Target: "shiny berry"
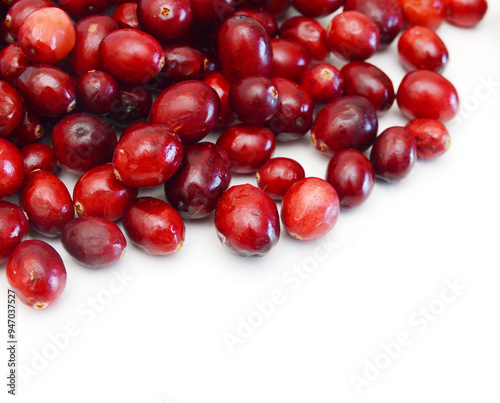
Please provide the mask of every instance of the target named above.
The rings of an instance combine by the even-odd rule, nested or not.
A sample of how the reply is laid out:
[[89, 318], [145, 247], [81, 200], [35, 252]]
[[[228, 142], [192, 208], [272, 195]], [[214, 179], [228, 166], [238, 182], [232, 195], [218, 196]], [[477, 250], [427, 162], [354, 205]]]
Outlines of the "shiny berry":
[[446, 5], [446, 13], [445, 17], [447, 22], [463, 28], [471, 28], [478, 24], [483, 18], [487, 11], [488, 5], [486, 0], [447, 0]]
[[80, 109], [90, 113], [101, 114], [105, 114], [111, 111], [113, 103], [118, 100], [119, 93], [119, 89], [118, 85], [112, 76], [107, 73], [99, 71], [92, 71], [85, 74], [78, 79], [76, 87], [77, 93], [77, 102]]
[[211, 86], [217, 93], [220, 99], [221, 105], [220, 111], [220, 115], [216, 127], [219, 128], [225, 128], [230, 126], [234, 122], [235, 118], [229, 107], [228, 98], [229, 91], [231, 87], [231, 83], [228, 79], [223, 73], [219, 72], [213, 72], [203, 77], [203, 82]]
[[165, 65], [161, 73], [161, 77], [168, 84], [189, 80], [200, 80], [203, 74], [206, 61], [206, 57], [203, 53], [196, 49], [185, 45], [167, 45], [163, 47], [165, 59]]
[[0, 199], [12, 196], [23, 184], [25, 177], [23, 161], [20, 151], [8, 141], [0, 137]]
[[342, 6], [345, 0], [291, 0], [291, 3], [295, 9], [305, 16], [314, 18], [319, 17], [325, 16], [331, 14]]
[[285, 21], [280, 28], [280, 38], [292, 40], [302, 45], [309, 54], [312, 60], [322, 61], [326, 58], [328, 51], [326, 44], [326, 31], [317, 21], [312, 18], [300, 16], [295, 16]]
[[276, 78], [286, 78], [298, 82], [302, 74], [307, 68], [310, 62], [310, 56], [306, 49], [300, 44], [292, 40], [279, 38], [271, 40], [273, 59], [271, 77]]
[[304, 178], [305, 174], [303, 167], [295, 160], [288, 158], [279, 157], [270, 159], [260, 167], [256, 175], [257, 183], [258, 187], [269, 195], [273, 200], [281, 200], [288, 189], [296, 182]]
[[405, 126], [416, 139], [417, 145], [417, 157], [421, 159], [433, 159], [441, 155], [447, 151], [451, 144], [451, 138], [445, 126], [439, 121], [431, 119], [422, 118], [413, 120]]
[[124, 29], [140, 29], [140, 26], [137, 15], [137, 10], [138, 4], [133, 2], [126, 2], [117, 7], [113, 13], [112, 18], [117, 21], [119, 28]]
[[21, 26], [29, 15], [33, 12], [42, 8], [47, 7], [54, 7], [55, 5], [52, 1], [48, 0], [19, 0], [14, 3], [9, 9], [5, 18], [5, 22], [7, 26], [10, 33], [12, 34], [14, 38], [18, 39], [18, 32]]
[[24, 69], [30, 65], [30, 62], [23, 53], [19, 41], [9, 45], [3, 49], [0, 53], [0, 79], [4, 80], [12, 86], [15, 87], [17, 84], [17, 79]]
[[5, 201], [0, 201], [0, 264], [5, 263], [10, 255], [17, 245], [21, 243], [25, 239], [28, 234], [29, 228], [29, 223], [23, 211], [15, 204]]
[[45, 133], [45, 123], [39, 115], [29, 109], [25, 109], [20, 122], [7, 138], [11, 142], [19, 148], [25, 147], [25, 146], [39, 142]]
[[53, 149], [51, 146], [44, 144], [31, 144], [24, 147], [20, 150], [23, 160], [24, 168], [26, 176], [34, 170], [44, 170], [53, 173], [56, 171], [57, 165], [57, 160]]
[[256, 7], [241, 7], [236, 10], [233, 15], [240, 15], [247, 16], [253, 18], [259, 22], [264, 27], [270, 38], [274, 38], [278, 31], [277, 23], [272, 13], [264, 9]]
[[328, 103], [342, 96], [344, 81], [341, 74], [337, 68], [329, 64], [321, 63], [310, 67], [303, 72], [300, 83], [305, 90], [310, 94], [315, 103], [324, 104]]
[[409, 26], [423, 26], [433, 30], [437, 30], [443, 22], [446, 13], [445, 2], [446, 0], [400, 0], [403, 10], [405, 23]]
[[21, 121], [23, 110], [22, 100], [17, 90], [5, 81], [0, 81], [0, 137], [6, 138], [16, 127]]
[[151, 110], [153, 102], [152, 94], [142, 85], [126, 84], [121, 84], [119, 87], [118, 98], [114, 100], [110, 106], [111, 108], [110, 116], [116, 126], [125, 127], [135, 122], [142, 120], [147, 119]]

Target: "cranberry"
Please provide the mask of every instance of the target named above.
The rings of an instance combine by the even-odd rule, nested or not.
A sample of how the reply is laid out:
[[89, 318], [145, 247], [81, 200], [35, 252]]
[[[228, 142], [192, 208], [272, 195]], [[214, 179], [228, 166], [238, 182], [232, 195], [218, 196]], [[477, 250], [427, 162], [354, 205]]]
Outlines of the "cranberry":
[[77, 100], [79, 108], [87, 112], [98, 114], [105, 114], [111, 112], [112, 103], [118, 99], [119, 91], [118, 85], [112, 76], [107, 73], [98, 71], [93, 71], [85, 74], [78, 79], [76, 87], [77, 93]]
[[283, 18], [290, 7], [290, 1], [288, 0], [270, 0], [264, 5], [264, 9], [270, 12], [276, 18]]
[[21, 189], [19, 197], [20, 206], [25, 212], [28, 217], [31, 227], [42, 234], [48, 236], [56, 236], [61, 234], [65, 225], [74, 218], [74, 208], [72, 200], [67, 188], [61, 180], [49, 172], [41, 170], [30, 172]]
[[71, 221], [66, 225], [62, 234], [61, 240], [65, 249], [76, 261], [85, 266], [93, 268], [100, 268], [116, 262], [124, 255], [127, 243], [123, 233], [117, 225], [107, 219], [99, 217], [80, 217]]
[[120, 84], [119, 89], [118, 97], [111, 105], [111, 116], [114, 123], [118, 126], [123, 127], [140, 120], [146, 119], [149, 115], [152, 106], [153, 100], [151, 93], [143, 86], [130, 84]]
[[190, 0], [194, 19], [195, 20], [202, 23], [213, 23], [223, 21], [231, 14], [233, 13], [236, 4], [236, 0]]
[[370, 159], [376, 176], [389, 182], [396, 182], [401, 180], [407, 176], [411, 171], [415, 163], [417, 155], [416, 153], [417, 149], [416, 140], [407, 128], [397, 127], [391, 127], [382, 132], [377, 138], [372, 148], [370, 155]]
[[273, 60], [272, 49], [269, 36], [262, 25], [254, 19], [246, 16], [233, 16], [224, 21], [220, 29], [218, 37], [218, 53], [222, 69], [225, 75], [232, 81], [251, 76], [258, 76], [269, 77], [271, 73]]
[[23, 160], [24, 168], [26, 176], [34, 170], [45, 170], [51, 173], [55, 172], [57, 166], [57, 162], [55, 154], [53, 149], [51, 146], [44, 144], [31, 144], [24, 147], [20, 150]]
[[76, 39], [75, 46], [70, 56], [70, 62], [73, 72], [79, 76], [93, 70], [102, 70], [99, 52], [99, 47], [104, 38], [112, 32], [118, 29], [118, 23], [107, 15], [98, 15], [94, 16], [89, 16], [82, 19], [75, 25], [76, 33]]
[[383, 112], [389, 110], [394, 102], [395, 96], [393, 84], [389, 77], [381, 70], [375, 66], [365, 62], [351, 62], [343, 67], [341, 71], [344, 82], [344, 95], [359, 95], [369, 100], [378, 112]]
[[232, 186], [220, 199], [216, 208], [214, 221], [218, 236], [223, 245], [240, 256], [263, 256], [278, 242], [280, 234], [279, 214], [275, 202], [265, 193], [259, 189], [249, 184]]
[[292, 159], [288, 158], [273, 158], [270, 159], [260, 167], [256, 175], [257, 183], [258, 187], [269, 195], [273, 200], [281, 200], [288, 189], [296, 182], [306, 176], [303, 168], [299, 163]]
[[380, 34], [377, 25], [365, 15], [356, 11], [346, 11], [334, 17], [327, 29], [326, 36], [327, 47], [339, 58], [350, 61], [362, 61], [371, 57], [378, 50], [380, 43]]
[[422, 118], [418, 119], [412, 120], [406, 127], [416, 139], [417, 145], [417, 157], [421, 159], [433, 159], [441, 155], [447, 151], [451, 143], [451, 138], [445, 126], [439, 121], [431, 119]]
[[111, 4], [119, 6], [120, 5], [129, 2], [138, 3], [139, 0], [110, 0], [110, 2]]
[[44, 123], [39, 115], [28, 109], [24, 109], [21, 121], [15, 129], [10, 134], [7, 139], [19, 148], [25, 147], [25, 146], [36, 143], [41, 140], [45, 133]]
[[179, 136], [184, 144], [190, 144], [199, 141], [208, 135], [214, 128], [218, 120], [220, 113], [220, 100], [215, 90], [209, 85], [199, 81], [185, 81], [172, 86], [160, 94], [153, 104], [150, 115], [150, 121], [154, 123], [161, 123], [170, 126]]
[[300, 180], [293, 184], [284, 195], [281, 210], [281, 219], [286, 231], [293, 237], [299, 240], [306, 241], [317, 240], [332, 230], [337, 221], [340, 207], [339, 204], [339, 198], [335, 189], [326, 181], [322, 179], [313, 177], [309, 177]]
[[46, 7], [54, 7], [55, 5], [52, 1], [48, 0], [21, 0], [16, 2], [10, 7], [8, 12], [5, 18], [5, 22], [10, 32], [14, 38], [18, 38], [18, 32], [21, 26], [26, 19], [32, 12], [40, 9]]
[[189, 0], [140, 0], [138, 5], [137, 12], [138, 19], [142, 29], [152, 35], [160, 42], [164, 42], [180, 40], [189, 30], [191, 26], [193, 18], [193, 13], [191, 8], [191, 4]]
[[311, 130], [311, 139], [316, 148], [320, 151], [331, 155], [345, 148], [353, 148], [364, 151], [372, 145], [376, 138], [378, 127], [378, 122], [376, 112], [374, 108], [370, 102], [364, 98], [357, 96], [346, 96], [334, 101], [329, 104], [318, 113]]
[[231, 83], [228, 79], [223, 73], [219, 72], [214, 72], [207, 75], [203, 78], [203, 82], [211, 86], [217, 93], [220, 99], [221, 105], [220, 111], [220, 115], [216, 127], [219, 128], [225, 128], [230, 126], [234, 122], [235, 118], [231, 111], [229, 107], [228, 98], [228, 94], [231, 87]]
[[445, 17], [448, 22], [457, 26], [465, 28], [469, 28], [473, 27], [482, 20], [487, 11], [488, 5], [486, 0], [447, 0], [446, 5], [446, 13]]
[[15, 247], [25, 239], [28, 234], [29, 228], [29, 223], [23, 211], [15, 204], [5, 201], [0, 201], [0, 264], [5, 263]]
[[284, 78], [273, 78], [272, 81], [280, 95], [277, 113], [273, 116], [269, 123], [269, 128], [276, 134], [276, 138], [281, 141], [290, 141], [299, 139], [309, 131], [313, 122], [314, 104], [312, 99], [305, 89], [298, 84]]
[[423, 27], [412, 27], [404, 32], [400, 38], [398, 44], [398, 50], [401, 62], [405, 69], [409, 71], [417, 69], [425, 69], [434, 71], [439, 73], [443, 71], [448, 61], [448, 51], [445, 44], [437, 34], [433, 30]]
[[17, 79], [23, 70], [31, 64], [22, 51], [19, 42], [14, 43], [9, 45], [3, 49], [0, 53], [0, 79], [4, 80], [11, 85], [15, 87], [17, 83]]
[[239, 8], [235, 11], [234, 15], [240, 15], [247, 16], [253, 18], [262, 24], [271, 39], [277, 36], [278, 29], [276, 20], [273, 15], [267, 10], [255, 7], [242, 7], [244, 8]]
[[145, 120], [140, 120], [129, 125], [124, 129], [120, 137], [120, 140], [124, 139], [128, 134], [139, 128], [145, 127], [149, 125], [151, 123]]
[[67, 274], [63, 261], [57, 251], [51, 246], [45, 242], [38, 240], [28, 240], [19, 244], [14, 250], [8, 260], [6, 272], [8, 281], [11, 288], [15, 291], [18, 298], [25, 304], [34, 309], [45, 309], [54, 303], [60, 296], [65, 289]]
[[[107, 71], [117, 79], [129, 83], [135, 84], [147, 82], [159, 74], [165, 63], [163, 50], [156, 39], [144, 32], [132, 29], [123, 29], [112, 32], [104, 38], [99, 47], [100, 57], [103, 69]], [[126, 46], [122, 45], [126, 42]]]
[[191, 145], [185, 149], [184, 156], [180, 169], [176, 173], [165, 185], [165, 190], [168, 202], [185, 218], [196, 219], [206, 217], [215, 209], [217, 202], [229, 185], [231, 178], [231, 164], [227, 153], [220, 147], [212, 143], [205, 142]]
[[59, 116], [64, 115], [72, 111], [76, 105], [76, 93], [75, 82], [68, 74], [54, 66], [48, 65], [28, 66], [20, 75], [18, 81], [19, 90], [24, 99], [29, 107], [43, 116]]
[[16, 40], [11, 34], [8, 29], [4, 20], [0, 18], [0, 48], [7, 45], [14, 43]]
[[301, 45], [293, 40], [283, 39], [272, 39], [271, 43], [273, 55], [273, 59], [271, 77], [277, 77], [286, 78], [293, 81], [299, 81], [302, 74], [307, 68], [310, 62], [310, 56], [306, 49]]
[[328, 103], [342, 96], [344, 83], [343, 77], [337, 68], [329, 64], [322, 63], [310, 67], [303, 73], [300, 82], [302, 86], [311, 96], [315, 103], [324, 104]]
[[165, 65], [161, 73], [162, 78], [166, 80], [168, 84], [189, 80], [200, 80], [204, 72], [204, 66], [206, 62], [206, 58], [204, 54], [198, 50], [188, 46], [182, 45], [168, 45], [163, 47], [165, 59]]
[[157, 186], [165, 182], [172, 177], [179, 167], [183, 156], [183, 149], [182, 144], [177, 134], [166, 125], [158, 124], [150, 124], [138, 128], [128, 133], [127, 136], [121, 139], [116, 148], [113, 157], [113, 165], [117, 178], [126, 185], [139, 188]]
[[273, 132], [264, 127], [250, 125], [238, 124], [231, 127], [222, 134], [217, 140], [217, 144], [225, 150], [229, 156], [231, 163], [231, 168], [234, 173], [241, 174], [246, 174], [256, 172], [271, 156], [275, 148], [275, 138]]
[[140, 26], [137, 15], [137, 10], [138, 4], [133, 2], [126, 2], [117, 7], [113, 13], [112, 17], [118, 24], [119, 28], [124, 29], [140, 29]]
[[7, 137], [16, 127], [21, 122], [23, 110], [22, 100], [18, 92], [10, 85], [4, 81], [0, 81], [0, 137]]
[[25, 177], [23, 161], [21, 154], [17, 148], [8, 141], [0, 137], [0, 199], [12, 196], [23, 184]]
[[123, 218], [123, 225], [127, 234], [135, 245], [144, 252], [153, 255], [170, 255], [180, 250], [183, 245], [185, 234], [185, 227], [181, 217], [173, 208], [164, 201], [150, 197], [140, 197], [133, 202], [127, 210]]
[[84, 17], [93, 14], [97, 14], [101, 13], [106, 10], [109, 5], [109, 0], [58, 0], [59, 5], [67, 12], [72, 15], [76, 17]]
[[433, 30], [437, 30], [443, 22], [446, 12], [443, 0], [399, 0], [403, 8], [405, 23], [409, 26], [422, 26]]
[[439, 74], [432, 71], [424, 70], [417, 70], [407, 74], [402, 81], [398, 90], [397, 97], [397, 101], [400, 109], [404, 115], [411, 119], [420, 118], [430, 118], [439, 120], [444, 122], [452, 119], [456, 114], [458, 110], [459, 102], [458, 94], [453, 84]]
[[332, 13], [338, 9], [343, 5], [345, 0], [291, 0], [293, 7], [303, 15], [305, 16], [314, 18], [328, 15]]
[[353, 149], [344, 149], [335, 154], [330, 161], [327, 170], [327, 175], [326, 180], [336, 189], [339, 199], [341, 208], [353, 208], [358, 206], [364, 202], [369, 196], [373, 188], [375, 179], [373, 167], [368, 159], [364, 154], [357, 150]]
[[273, 84], [270, 79], [263, 77], [246, 77], [233, 83], [228, 95], [228, 102], [230, 109], [241, 122], [251, 124], [263, 124], [272, 118], [278, 110], [279, 102], [279, 97], [277, 89]]
[[317, 21], [312, 18], [297, 16], [285, 21], [280, 28], [280, 38], [292, 40], [300, 44], [306, 49], [313, 60], [322, 61], [326, 58], [328, 51], [326, 44], [326, 31]]

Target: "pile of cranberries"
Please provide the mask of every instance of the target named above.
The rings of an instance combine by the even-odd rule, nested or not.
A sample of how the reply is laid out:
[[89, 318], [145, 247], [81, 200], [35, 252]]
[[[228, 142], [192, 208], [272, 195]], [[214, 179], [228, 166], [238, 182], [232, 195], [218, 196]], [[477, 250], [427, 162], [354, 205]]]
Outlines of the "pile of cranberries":
[[[57, 0], [0, 0], [0, 199], [19, 194], [19, 205], [0, 200], [0, 263], [7, 262], [7, 279], [22, 301], [35, 309], [45, 309], [63, 293], [67, 274], [62, 259], [54, 248], [42, 240], [25, 240], [30, 228], [47, 237], [61, 237], [64, 248], [80, 264], [98, 269], [122, 258], [127, 241], [116, 221], [120, 220], [129, 239], [144, 253], [167, 256], [180, 250], [185, 238], [185, 221], [212, 216], [221, 243], [241, 256], [262, 256], [278, 243], [281, 227], [295, 239], [306, 241], [321, 238], [335, 226], [341, 208], [354, 208], [367, 200], [377, 177], [393, 183], [408, 176], [418, 158], [434, 159], [450, 147], [450, 136], [443, 123], [455, 117], [460, 102], [454, 86], [441, 75], [449, 60], [446, 45], [435, 32], [444, 20], [460, 27], [473, 28], [488, 10], [486, 0], [249, 0]], [[271, 158], [278, 143], [299, 140], [310, 132], [313, 147], [331, 157], [324, 178], [307, 177], [302, 166], [291, 158]], [[379, 68], [365, 61], [393, 42], [397, 37], [401, 66], [408, 71], [396, 92], [391, 79]], [[410, 121], [406, 127], [379, 128], [378, 116], [392, 107], [394, 102]], [[138, 189], [164, 185], [166, 201], [151, 197], [138, 197]], [[56, 175], [59, 166], [79, 177], [72, 193]], [[230, 187], [232, 174], [256, 175], [257, 183]], [[340, 70], [325, 61], [331, 52], [343, 64]], [[315, 19], [336, 12], [326, 29]], [[221, 131], [216, 143], [202, 141], [212, 131]], [[285, 17], [292, 6], [301, 16]]]

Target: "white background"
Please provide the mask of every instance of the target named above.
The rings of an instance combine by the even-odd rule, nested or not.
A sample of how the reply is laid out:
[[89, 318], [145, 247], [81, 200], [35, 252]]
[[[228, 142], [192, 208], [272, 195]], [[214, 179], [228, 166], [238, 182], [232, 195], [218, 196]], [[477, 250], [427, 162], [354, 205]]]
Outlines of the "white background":
[[[466, 30], [444, 24], [438, 31], [450, 51], [450, 62], [444, 73], [457, 87], [462, 101], [460, 116], [448, 125], [453, 140], [449, 152], [434, 162], [418, 162], [410, 176], [398, 184], [377, 183], [369, 201], [356, 210], [341, 213], [338, 223], [326, 240], [327, 253], [320, 242], [302, 243], [283, 234], [278, 245], [263, 259], [244, 259], [231, 255], [218, 241], [211, 220], [188, 222], [185, 246], [176, 256], [157, 258], [145, 255], [130, 244], [124, 259], [112, 267], [92, 271], [73, 262], [57, 240], [50, 240], [66, 261], [68, 284], [60, 300], [46, 311], [36, 311], [18, 303], [17, 319], [18, 361], [24, 375], [18, 373], [17, 402], [132, 402], [137, 403], [374, 402], [395, 403], [500, 402], [500, 337], [499, 314], [500, 300], [498, 164], [500, 100], [500, 2], [490, 1], [489, 13], [476, 29]], [[302, 163], [308, 176], [324, 176], [328, 160], [306, 140], [278, 147], [274, 156], [290, 156]], [[405, 73], [398, 63], [396, 44], [369, 60], [387, 73], [397, 87]], [[0, 275], [0, 343], [6, 345], [7, 280]], [[0, 401], [14, 401], [7, 394], [7, 349], [0, 347]], [[395, 107], [379, 120], [381, 129], [406, 122]], [[274, 294], [283, 295], [265, 319], [255, 306]], [[233, 348], [224, 340], [230, 334], [241, 339]], [[233, 183], [256, 183], [250, 176], [234, 178]], [[61, 176], [71, 189], [76, 179], [65, 173]], [[164, 198], [162, 187], [145, 193]], [[419, 310], [430, 308], [430, 316], [425, 320]], [[461, 290], [449, 291], [449, 283], [458, 283]], [[243, 329], [250, 319], [259, 326]], [[392, 358], [384, 352], [384, 346], [391, 346]], [[309, 274], [299, 268], [304, 265], [311, 269]]]

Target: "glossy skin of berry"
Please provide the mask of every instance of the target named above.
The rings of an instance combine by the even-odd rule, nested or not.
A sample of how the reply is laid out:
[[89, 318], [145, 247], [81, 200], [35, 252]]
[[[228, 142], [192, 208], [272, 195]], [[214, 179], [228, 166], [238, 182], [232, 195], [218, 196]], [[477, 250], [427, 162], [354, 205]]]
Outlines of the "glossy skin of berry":
[[94, 14], [99, 14], [105, 11], [109, 4], [109, 0], [58, 0], [59, 5], [68, 13], [72, 15], [79, 18]]
[[119, 89], [118, 85], [112, 76], [107, 73], [99, 71], [93, 71], [85, 74], [78, 79], [76, 87], [77, 93], [77, 103], [79, 108], [83, 111], [100, 115], [108, 113], [111, 111], [113, 103], [118, 99], [119, 93]]
[[325, 16], [331, 14], [342, 6], [345, 0], [292, 0], [291, 3], [295, 9], [305, 16], [314, 18], [319, 17]]
[[111, 105], [111, 111], [110, 116], [116, 126], [122, 127], [126, 127], [135, 122], [142, 120], [147, 119], [151, 110], [153, 102], [152, 94], [143, 85], [125, 84], [120, 84], [119, 89], [118, 97]]
[[219, 128], [225, 128], [230, 126], [234, 122], [235, 118], [229, 107], [228, 98], [229, 91], [231, 87], [231, 83], [228, 79], [223, 73], [219, 72], [213, 72], [203, 77], [203, 82], [211, 86], [217, 93], [220, 99], [221, 105], [220, 111], [220, 115], [216, 127]]
[[17, 245], [21, 243], [25, 239], [28, 234], [29, 228], [29, 223], [23, 211], [15, 204], [5, 201], [0, 201], [0, 265], [6, 262], [8, 258]]
[[0, 199], [12, 196], [23, 184], [25, 177], [23, 161], [20, 151], [8, 141], [0, 137]]
[[207, 23], [214, 23], [224, 21], [228, 16], [232, 14], [235, 8], [236, 2], [235, 0], [191, 0], [191, 6], [194, 20], [198, 22]]
[[19, 41], [9, 45], [3, 49], [0, 53], [0, 79], [4, 80], [12, 86], [15, 87], [17, 84], [17, 80], [19, 76], [24, 69], [30, 65], [30, 62], [23, 53]]
[[54, 303], [60, 296], [64, 290], [66, 285], [67, 273], [62, 259], [57, 251], [51, 246], [45, 242], [38, 240], [28, 240], [19, 244], [12, 253], [7, 263], [6, 275], [10, 286], [16, 293], [16, 296], [25, 304], [34, 309], [45, 309]]
[[165, 184], [165, 190], [168, 202], [178, 211], [183, 218], [196, 219], [207, 217], [215, 209], [217, 202], [229, 185], [231, 178], [231, 164], [227, 153], [220, 147], [212, 143], [202, 142], [186, 147], [183, 160], [181, 166], [174, 176]]
[[487, 11], [488, 5], [486, 0], [447, 0], [446, 7], [446, 21], [457, 26], [464, 28], [471, 28], [478, 24], [483, 18]]
[[21, 26], [29, 15], [34, 11], [38, 10], [45, 7], [54, 7], [55, 5], [52, 1], [48, 0], [21, 0], [14, 3], [9, 9], [5, 18], [5, 22], [7, 26], [9, 31], [14, 38], [18, 39], [18, 32]]
[[140, 197], [133, 202], [126, 212], [123, 218], [123, 225], [126, 233], [132, 241], [139, 249], [148, 254], [155, 255], [170, 255], [180, 250], [183, 244], [185, 236], [185, 227], [181, 217], [173, 208], [164, 201], [150, 197]]
[[329, 64], [321, 63], [310, 67], [303, 73], [300, 82], [302, 86], [311, 96], [314, 102], [314, 103], [323, 104], [329, 103], [343, 95], [344, 80], [341, 74], [337, 68]]
[[25, 173], [27, 175], [35, 170], [44, 170], [53, 173], [56, 171], [57, 163], [56, 157], [53, 149], [51, 146], [44, 144], [31, 144], [24, 147], [20, 150], [23, 161]]
[[122, 232], [118, 226], [109, 220], [99, 217], [80, 217], [69, 222], [65, 227], [61, 237], [62, 244], [67, 252], [79, 263], [85, 266], [93, 268], [100, 268], [116, 262], [123, 256], [127, 245], [126, 240]]
[[112, 16], [112, 17], [118, 24], [119, 28], [124, 29], [140, 29], [140, 26], [137, 15], [137, 11], [138, 3], [127, 2], [122, 4], [116, 8]]
[[397, 182], [405, 178], [411, 171], [417, 159], [417, 147], [416, 140], [408, 129], [396, 126], [388, 128], [378, 136], [372, 148], [370, 155], [370, 159], [376, 176], [388, 182]]
[[273, 14], [266, 10], [256, 7], [243, 7], [236, 10], [233, 15], [240, 15], [247, 16], [253, 18], [262, 24], [271, 39], [277, 36], [278, 30], [276, 19], [274, 18]]
[[416, 139], [417, 145], [417, 157], [420, 159], [434, 159], [446, 152], [449, 148], [451, 144], [451, 138], [447, 129], [442, 123], [436, 120], [423, 118], [421, 119], [416, 119], [408, 123], [406, 127]]
[[295, 160], [288, 158], [277, 157], [279, 158], [272, 158], [260, 167], [256, 175], [257, 183], [258, 187], [269, 195], [274, 200], [282, 200], [283, 197], [288, 189], [296, 182], [304, 178], [305, 176], [305, 172], [302, 166]]
[[271, 77], [276, 78], [286, 78], [290, 80], [298, 82], [303, 72], [306, 70], [310, 63], [310, 56], [306, 49], [300, 44], [292, 40], [279, 38], [277, 39], [272, 39], [271, 43], [273, 55], [273, 59]]
[[322, 179], [313, 177], [309, 177], [300, 180], [293, 184], [284, 195], [281, 210], [281, 219], [286, 231], [294, 238], [303, 241], [310, 241], [318, 239], [322, 237], [332, 230], [337, 221], [340, 209], [339, 198], [335, 189], [329, 183]]
[[317, 21], [312, 18], [300, 16], [296, 16], [286, 20], [280, 27], [280, 38], [292, 40], [303, 46], [309, 54], [312, 60], [322, 61], [326, 58], [328, 51], [326, 44], [326, 31]]
[[25, 147], [27, 145], [36, 143], [41, 140], [45, 133], [45, 125], [41, 117], [37, 114], [29, 109], [25, 109], [20, 122], [7, 138], [11, 142], [19, 148]]
[[313, 124], [311, 131], [311, 140], [318, 150], [327, 154], [331, 155], [345, 148], [353, 148], [364, 151], [370, 147], [375, 140], [378, 128], [378, 121], [375, 109], [367, 99], [357, 96], [347, 96], [337, 99], [329, 104], [319, 112]]
[[258, 257], [266, 254], [279, 241], [280, 231], [279, 215], [276, 204], [266, 193], [250, 184], [234, 186], [227, 190], [218, 202], [215, 212], [214, 222], [218, 236], [223, 245], [238, 255], [247, 257], [252, 256]]
[[161, 73], [161, 77], [166, 83], [168, 85], [179, 82], [189, 80], [200, 80], [204, 72], [204, 68], [206, 61], [206, 56], [198, 50], [189, 46], [181, 45], [167, 45], [163, 47], [165, 59], [165, 65]]
[[370, 195], [374, 185], [375, 176], [373, 168], [369, 160], [360, 151], [353, 149], [344, 149], [335, 154], [330, 161], [327, 170], [326, 180], [334, 187], [338, 194], [341, 208], [353, 208], [358, 206], [364, 202]]
[[423, 26], [436, 31], [441, 25], [444, 19], [446, 11], [445, 6], [445, 1], [441, 0], [400, 0], [403, 9], [405, 24], [408, 26]]
[[23, 110], [22, 100], [17, 90], [5, 81], [0, 81], [0, 137], [6, 138], [16, 127], [21, 121]]
[[398, 105], [402, 113], [410, 119], [421, 118], [429, 118], [439, 120], [443, 122], [449, 121], [456, 115], [459, 105], [458, 93], [452, 83], [438, 73], [427, 70], [417, 70], [407, 74], [402, 81], [397, 93], [397, 99]]

